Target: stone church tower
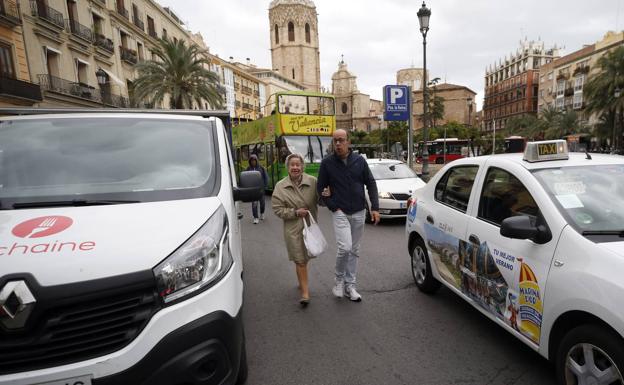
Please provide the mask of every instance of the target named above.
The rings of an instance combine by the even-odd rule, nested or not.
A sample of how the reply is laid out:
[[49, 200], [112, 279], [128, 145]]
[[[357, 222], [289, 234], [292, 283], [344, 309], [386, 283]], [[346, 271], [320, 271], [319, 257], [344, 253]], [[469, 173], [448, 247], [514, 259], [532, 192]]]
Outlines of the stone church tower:
[[320, 88], [320, 64], [317, 14], [315, 4], [310, 0], [273, 0], [269, 7], [270, 32], [272, 67], [282, 75], [301, 84], [309, 91], [319, 92]]

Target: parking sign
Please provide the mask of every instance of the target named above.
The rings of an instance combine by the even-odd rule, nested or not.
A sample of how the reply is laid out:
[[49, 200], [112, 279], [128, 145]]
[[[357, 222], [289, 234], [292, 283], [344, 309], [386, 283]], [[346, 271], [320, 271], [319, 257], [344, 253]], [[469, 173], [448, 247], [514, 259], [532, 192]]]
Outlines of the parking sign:
[[384, 119], [387, 121], [408, 121], [409, 119], [410, 108], [409, 101], [410, 103], [409, 87], [401, 85], [386, 85], [384, 88]]

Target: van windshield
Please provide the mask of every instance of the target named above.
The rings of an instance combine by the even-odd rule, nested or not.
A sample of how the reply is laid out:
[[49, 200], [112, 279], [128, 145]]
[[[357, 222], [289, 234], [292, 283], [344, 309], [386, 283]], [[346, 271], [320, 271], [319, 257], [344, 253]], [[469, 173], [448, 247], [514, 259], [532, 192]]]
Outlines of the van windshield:
[[60, 118], [40, 118], [0, 121], [0, 201], [2, 209], [6, 209], [17, 203], [51, 201], [100, 199], [138, 201], [154, 201], [203, 197], [212, 195], [218, 178], [216, 149], [213, 130], [208, 122], [170, 119], [98, 116], [94, 117]]

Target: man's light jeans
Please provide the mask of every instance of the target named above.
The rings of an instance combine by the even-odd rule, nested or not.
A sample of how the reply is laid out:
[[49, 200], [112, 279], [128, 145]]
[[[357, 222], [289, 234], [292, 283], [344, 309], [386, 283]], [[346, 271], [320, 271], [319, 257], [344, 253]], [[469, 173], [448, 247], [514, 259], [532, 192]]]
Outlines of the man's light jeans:
[[364, 231], [366, 209], [351, 215], [348, 215], [341, 211], [337, 211], [333, 212], [333, 222], [337, 246], [337, 255], [335, 271], [336, 278], [336, 282], [344, 282], [345, 287], [354, 286], [356, 283], [357, 262], [359, 257], [360, 242]]

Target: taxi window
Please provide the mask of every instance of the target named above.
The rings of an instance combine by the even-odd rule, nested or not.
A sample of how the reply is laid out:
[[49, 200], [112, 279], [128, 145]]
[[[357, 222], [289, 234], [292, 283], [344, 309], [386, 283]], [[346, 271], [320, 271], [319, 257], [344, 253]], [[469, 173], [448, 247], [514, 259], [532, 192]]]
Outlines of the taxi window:
[[436, 186], [435, 191], [435, 200], [439, 202], [447, 205], [465, 213], [467, 209], [471, 192], [475, 179], [478, 170], [478, 166], [459, 166], [450, 169], [440, 180]]
[[479, 202], [478, 217], [499, 226], [503, 220], [511, 216], [528, 215], [534, 220], [539, 216], [539, 208], [530, 194], [523, 184], [513, 175], [501, 169], [492, 167], [488, 171]]

